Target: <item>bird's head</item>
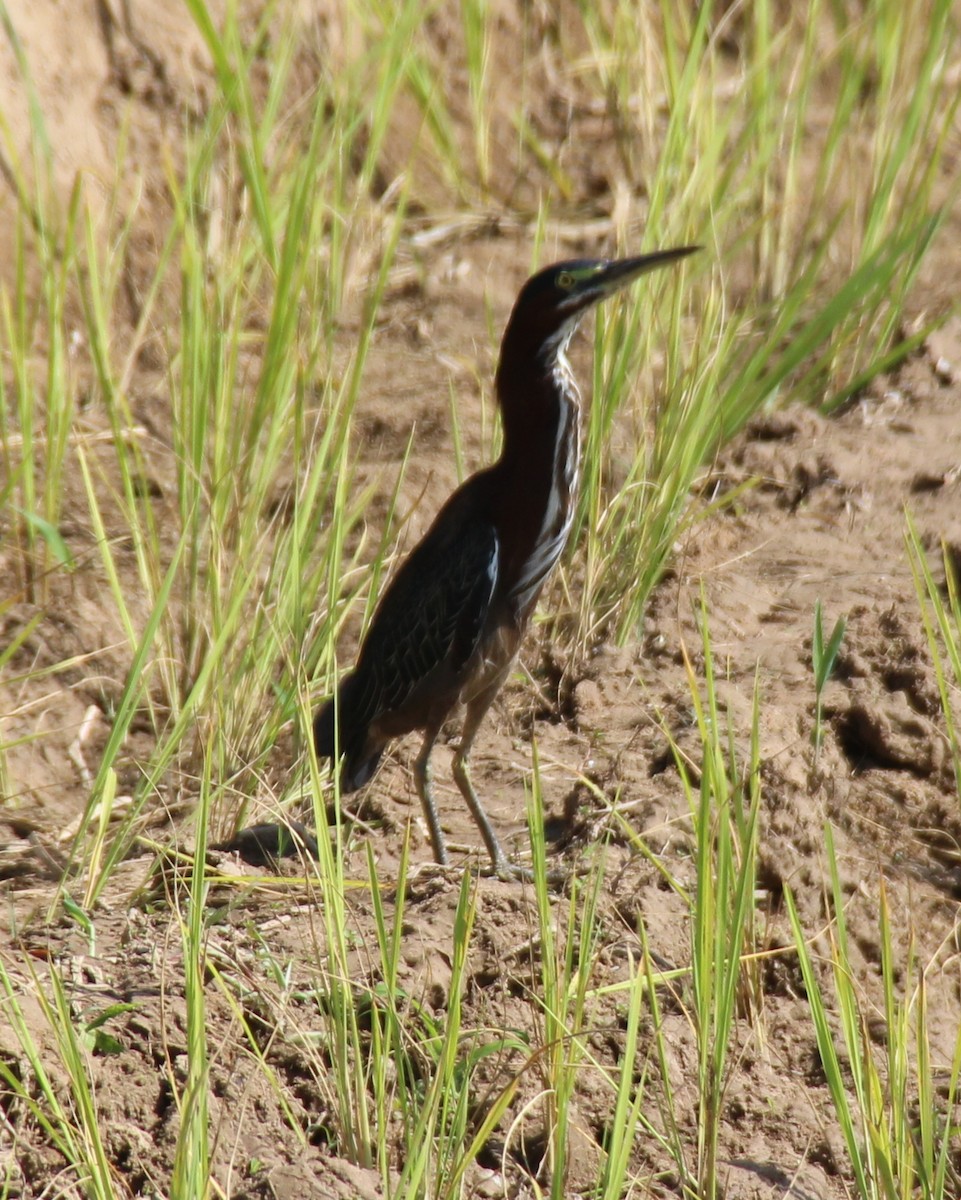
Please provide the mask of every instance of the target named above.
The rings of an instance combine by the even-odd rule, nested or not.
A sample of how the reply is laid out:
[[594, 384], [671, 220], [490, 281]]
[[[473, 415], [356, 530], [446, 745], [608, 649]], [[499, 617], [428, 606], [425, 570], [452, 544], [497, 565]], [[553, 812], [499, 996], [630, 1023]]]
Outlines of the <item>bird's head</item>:
[[522, 288], [515, 303], [504, 339], [520, 337], [529, 355], [550, 359], [563, 350], [583, 315], [596, 304], [648, 272], [670, 264], [694, 252], [700, 247], [687, 246], [624, 259], [578, 259], [561, 262], [543, 269], [531, 277]]

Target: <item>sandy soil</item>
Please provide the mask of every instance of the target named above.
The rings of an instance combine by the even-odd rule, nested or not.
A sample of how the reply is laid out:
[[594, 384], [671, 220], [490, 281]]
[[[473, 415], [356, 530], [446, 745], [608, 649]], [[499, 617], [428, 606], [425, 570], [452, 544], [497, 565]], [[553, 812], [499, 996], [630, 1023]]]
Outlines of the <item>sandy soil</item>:
[[[574, 856], [603, 840], [608, 874], [601, 902], [606, 937], [596, 985], [624, 980], [642, 916], [656, 954], [679, 965], [691, 959], [684, 907], [649, 861], [633, 852], [610, 815], [614, 804], [684, 884], [695, 883], [688, 808], [664, 729], [684, 748], [696, 739], [681, 645], [698, 661], [694, 606], [704, 584], [723, 697], [745, 751], [756, 671], [761, 691], [763, 803], [761, 914], [768, 957], [760, 1015], [742, 1033], [722, 1131], [729, 1197], [839, 1198], [851, 1194], [795, 958], [789, 951], [783, 889], [792, 887], [810, 929], [824, 920], [824, 822], [834, 823], [859, 986], [878, 997], [878, 896], [885, 881], [902, 950], [910, 938], [927, 969], [932, 1038], [938, 1063], [950, 1062], [961, 1000], [958, 911], [961, 894], [961, 809], [904, 542], [904, 509], [909, 507], [934, 562], [942, 539], [961, 563], [961, 320], [955, 318], [893, 377], [880, 380], [835, 420], [795, 408], [759, 419], [722, 455], [704, 487], [710, 497], [753, 477], [760, 483], [686, 537], [646, 616], [644, 638], [623, 649], [604, 645], [572, 675], [533, 637], [523, 657], [532, 680], [508, 686], [477, 741], [474, 776], [494, 821], [516, 851], [526, 840], [524, 785], [535, 736], [544, 768], [550, 837]], [[0, 821], [0, 877], [8, 916], [0, 947], [40, 1046], [53, 1047], [27, 975], [52, 957], [70, 982], [78, 1014], [121, 999], [135, 1006], [111, 1024], [123, 1052], [89, 1059], [109, 1151], [119, 1179], [136, 1196], [165, 1191], [178, 1119], [168, 1080], [181, 1077], [185, 1043], [179, 932], [166, 903], [142, 901], [154, 860], [145, 856], [122, 864], [97, 916], [94, 949], [70, 922], [44, 923], [65, 831], [77, 820], [107, 727], [101, 704], [121, 687], [127, 665], [121, 632], [100, 601], [101, 580], [88, 552], [78, 570], [41, 612], [0, 596], [0, 640], [7, 642], [35, 615], [40, 623], [8, 666], [9, 673], [86, 654], [93, 658], [25, 688], [0, 678], [0, 725], [11, 773]], [[262, 964], [261, 939], [309, 986], [322, 935], [312, 890], [294, 883], [282, 893], [232, 889], [211, 932], [209, 952], [246, 984], [250, 1020], [284, 1007], [286, 1023], [263, 1032], [268, 1059], [309, 1146], [295, 1136], [219, 990], [210, 988], [211, 1110], [217, 1179], [230, 1197], [380, 1196], [376, 1175], [353, 1166], [328, 1143], [322, 1071], [298, 1038], [317, 1014], [304, 1000], [283, 999]], [[454, 481], [447, 393], [454, 378], [466, 454], [472, 466], [483, 459], [479, 379], [490, 380], [494, 352], [486, 333], [485, 296], [501, 326], [529, 259], [526, 232], [489, 227], [422, 251], [426, 286], [390, 295], [372, 354], [355, 435], [366, 475], [386, 492], [413, 427], [417, 446], [400, 501], [425, 522]], [[65, 6], [49, 1], [12, 6], [53, 135], [57, 186], [68, 192], [76, 170], [109, 175], [122, 118], [127, 120], [144, 193], [129, 267], [131, 308], [168, 216], [158, 149], [176, 136], [182, 113], [202, 110], [211, 68], [201, 41], [178, 8], [158, 1], [127, 7], [106, 2], [72, 13], [70, 43], [56, 35]], [[538, 1033], [530, 1002], [535, 917], [524, 886], [481, 879], [465, 1023]], [[415, 866], [430, 861], [410, 772], [413, 743], [401, 743], [376, 778], [350, 840], [348, 874], [362, 880], [371, 840], [382, 881], [392, 879], [408, 822]], [[425, 874], [416, 878], [406, 909], [403, 986], [432, 1010], [445, 1008], [457, 882]], [[63, 1163], [26, 1113], [7, 1106], [0, 1086], [0, 1164], [24, 1196], [39, 1196]], [[849, 619], [837, 673], [825, 693], [825, 746], [813, 762], [812, 613], [819, 598], [829, 627], [842, 613]], [[592, 1179], [608, 1115], [605, 1093], [585, 1072], [571, 1121], [579, 1141], [571, 1194]], [[663, 1014], [687, 1134], [694, 1123], [694, 1041], [682, 1004]], [[531, 1116], [520, 1139], [505, 1146], [509, 1194], [530, 1195], [524, 1172], [537, 1166], [544, 1133]], [[451, 843], [474, 846], [478, 839], [448, 774], [444, 747], [437, 754], [438, 793]], [[23, 152], [29, 127], [9, 48], [0, 45], [0, 102]], [[147, 355], [131, 387], [135, 407], [163, 425], [162, 375]], [[592, 1050], [603, 1063], [617, 1061], [617, 1006], [597, 1006]], [[370, 899], [361, 889], [349, 898], [363, 965], [374, 929]], [[957, 239], [941, 246], [939, 278], [960, 278]], [[655, 1171], [665, 1162], [654, 1144], [637, 1146], [637, 1168]], [[89, 552], [89, 531], [73, 526], [68, 502], [64, 531], [74, 548]], [[149, 733], [134, 730], [127, 758], [149, 752]], [[11, 1033], [0, 1021], [0, 1057], [16, 1059]], [[588, 195], [597, 183], [574, 162], [566, 165]], [[513, 1111], [541, 1086], [531, 1071]], [[486, 1163], [500, 1170], [502, 1146], [492, 1145]]]

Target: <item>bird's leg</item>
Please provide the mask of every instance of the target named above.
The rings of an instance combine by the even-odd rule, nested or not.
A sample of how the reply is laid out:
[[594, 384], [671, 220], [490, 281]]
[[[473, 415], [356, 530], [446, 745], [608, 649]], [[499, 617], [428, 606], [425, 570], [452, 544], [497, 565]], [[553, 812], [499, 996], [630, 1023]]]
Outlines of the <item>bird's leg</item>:
[[449, 865], [449, 856], [436, 805], [433, 795], [430, 756], [440, 729], [440, 725], [430, 725], [426, 730], [420, 753], [414, 763], [415, 782], [425, 818], [427, 823], [435, 861], [444, 866]]
[[474, 788], [469, 771], [469, 756], [475, 736], [503, 680], [503, 675], [499, 675], [497, 679], [469, 702], [459, 745], [453, 757], [452, 774], [478, 827], [490, 856], [494, 873], [500, 878], [505, 879], [527, 874], [523, 869], [513, 866], [505, 854]]

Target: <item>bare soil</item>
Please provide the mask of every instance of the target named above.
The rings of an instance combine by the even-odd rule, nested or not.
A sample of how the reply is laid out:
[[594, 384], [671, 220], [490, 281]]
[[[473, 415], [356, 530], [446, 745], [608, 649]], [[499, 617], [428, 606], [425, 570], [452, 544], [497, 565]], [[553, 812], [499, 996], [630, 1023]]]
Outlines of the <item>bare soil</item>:
[[[611, 819], [613, 805], [684, 885], [695, 885], [689, 808], [665, 731], [693, 752], [697, 736], [682, 648], [698, 663], [697, 596], [704, 585], [721, 695], [746, 755], [755, 677], [760, 689], [763, 816], [760, 908], [768, 951], [761, 1008], [741, 1031], [722, 1133], [728, 1197], [842, 1198], [852, 1194], [784, 911], [784, 888], [792, 888], [809, 930], [824, 924], [824, 822], [833, 823], [859, 982], [869, 1000], [879, 997], [878, 894], [886, 888], [902, 953], [912, 941], [926, 972], [935, 1062], [950, 1063], [960, 1010], [961, 806], [903, 537], [909, 508], [935, 563], [944, 540], [961, 563], [961, 320], [955, 318], [894, 376], [879, 380], [833, 420], [796, 407], [757, 419], [709, 470], [706, 500], [752, 478], [757, 483], [686, 536], [646, 615], [643, 638], [623, 649], [604, 644], [573, 674], [533, 635], [522, 659], [529, 675], [507, 687], [476, 743], [474, 777], [494, 822], [514, 851], [526, 849], [525, 787], [535, 737], [543, 769], [550, 841], [574, 857], [602, 844], [607, 865], [597, 986], [626, 979], [643, 918], [654, 952], [681, 967], [691, 959], [685, 906]], [[71, 921], [46, 919], [67, 837], [79, 818], [108, 728], [103, 696], [118, 695], [129, 663], [122, 631], [101, 599], [102, 585], [79, 490], [63, 528], [80, 566], [40, 611], [4, 593], [12, 547], [0, 539], [0, 640], [5, 645], [34, 617], [39, 621], [0, 679], [0, 725], [10, 771], [0, 817], [0, 882], [8, 915], [0, 947], [27, 1021], [62, 1089], [49, 1027], [34, 993], [50, 961], [64, 974], [79, 1019], [122, 999], [134, 1006], [109, 1024], [122, 1052], [88, 1057], [102, 1126], [118, 1182], [134, 1196], [166, 1193], [178, 1120], [171, 1081], [182, 1081], [186, 1050], [180, 932], [151, 855], [124, 862], [97, 913], [94, 946]], [[214, 1173], [226, 1196], [371, 1197], [382, 1194], [376, 1173], [351, 1164], [330, 1140], [330, 1096], [308, 1037], [317, 1006], [282, 991], [264, 965], [264, 944], [308, 988], [324, 941], [313, 890], [300, 879], [264, 889], [252, 870], [249, 888], [225, 888], [207, 950], [244, 985], [246, 1012], [277, 1081], [272, 1086], [218, 987], [208, 988]], [[487, 331], [486, 305], [501, 328], [529, 260], [529, 233], [490, 225], [422, 250], [424, 286], [390, 294], [371, 357], [355, 433], [365, 475], [387, 496], [412, 429], [416, 447], [400, 496], [413, 539], [455, 481], [447, 387], [453, 378], [467, 463], [482, 462], [494, 353]], [[107, 177], [124, 120], [144, 191], [129, 269], [132, 324], [137, 291], [169, 219], [160, 148], [179, 139], [183, 115], [202, 110], [212, 75], [207, 55], [185, 12], [160, 0], [127, 5], [71, 6], [69, 39], [62, 37], [66, 6], [46, 0], [12, 6], [50, 127], [58, 186], [68, 193], [76, 170]], [[431, 855], [412, 783], [412, 742], [398, 744], [368, 791], [349, 842], [348, 876], [365, 879], [368, 843], [388, 889], [409, 824], [415, 871], [405, 913], [403, 988], [433, 1012], [445, 1011], [458, 881], [423, 869]], [[467, 1027], [521, 1030], [537, 1045], [536, 918], [526, 886], [481, 878], [464, 1013]], [[23, 1197], [50, 1194], [64, 1162], [33, 1119], [0, 1089], [0, 1170]], [[473, 1182], [527, 1196], [544, 1150], [542, 1118], [531, 1114], [489, 1151]], [[570, 1195], [590, 1185], [611, 1111], [600, 1080], [584, 1071], [571, 1117], [576, 1143]], [[836, 674], [826, 689], [824, 748], [813, 760], [812, 621], [819, 598], [829, 627], [842, 614], [849, 620]], [[663, 1010], [679, 1114], [690, 1137], [695, 1126], [695, 1042], [682, 1002]], [[134, 406], [162, 441], [166, 414], [162, 371], [145, 356], [130, 386]], [[452, 844], [475, 848], [479, 838], [448, 775], [442, 746], [435, 767], [444, 824]], [[30, 125], [8, 45], [0, 45], [0, 104], [24, 153]], [[618, 1061], [621, 1012], [614, 1000], [597, 1004], [591, 1050], [603, 1064]], [[373, 908], [361, 887], [349, 894], [361, 975], [373, 969]], [[957, 237], [940, 244], [937, 293], [918, 295], [918, 309], [944, 302], [944, 280], [961, 278]], [[653, 1174], [667, 1165], [655, 1143], [636, 1146], [637, 1170]], [[0, 1059], [25, 1071], [10, 1028], [0, 1019]], [[71, 669], [23, 684], [21, 672], [76, 657]], [[541, 1087], [535, 1067], [524, 1078], [512, 1115]], [[566, 164], [586, 195], [598, 187], [586, 164]], [[126, 758], [147, 757], [151, 734], [134, 730]], [[507, 1056], [489, 1072], [503, 1082], [521, 1061]], [[176, 843], [179, 827], [162, 813], [161, 836]], [[223, 855], [222, 870], [243, 876], [248, 869]], [[299, 1129], [296, 1137], [278, 1100], [281, 1092]]]

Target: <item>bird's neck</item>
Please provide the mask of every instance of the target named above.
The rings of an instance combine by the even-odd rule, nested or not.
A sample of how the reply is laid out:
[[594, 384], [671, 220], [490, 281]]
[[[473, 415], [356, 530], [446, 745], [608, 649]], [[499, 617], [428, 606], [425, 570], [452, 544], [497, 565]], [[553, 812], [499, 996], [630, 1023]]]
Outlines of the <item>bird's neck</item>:
[[504, 548], [508, 575], [512, 576], [511, 592], [518, 609], [527, 609], [535, 602], [541, 587], [563, 551], [572, 522], [578, 480], [580, 443], [578, 390], [561, 346], [556, 354], [540, 362], [528, 361], [523, 369], [506, 371], [503, 358], [497, 379], [498, 397], [502, 411], [504, 438], [502, 456], [494, 469], [498, 477], [498, 496], [508, 543]]
[[[537, 461], [546, 461], [544, 453], [555, 445], [558, 428], [567, 428], [576, 440], [580, 395], [566, 353], [572, 330], [554, 344], [544, 346], [538, 354], [516, 353], [509, 338], [505, 338], [495, 382], [496, 393], [501, 414], [504, 439], [502, 461], [526, 469], [534, 468]], [[555, 455], [550, 453], [546, 459], [553, 463]]]

